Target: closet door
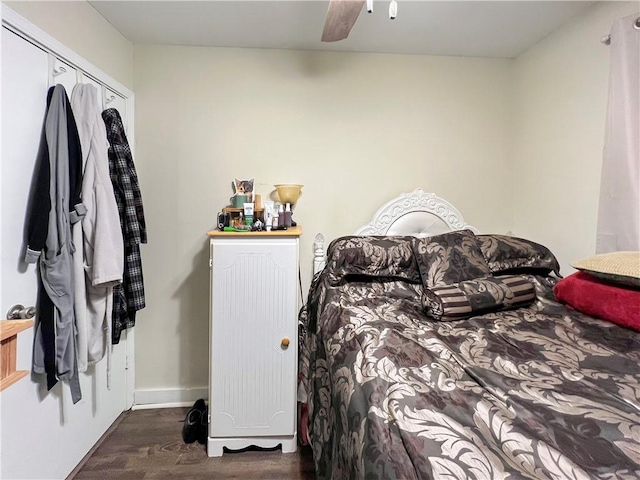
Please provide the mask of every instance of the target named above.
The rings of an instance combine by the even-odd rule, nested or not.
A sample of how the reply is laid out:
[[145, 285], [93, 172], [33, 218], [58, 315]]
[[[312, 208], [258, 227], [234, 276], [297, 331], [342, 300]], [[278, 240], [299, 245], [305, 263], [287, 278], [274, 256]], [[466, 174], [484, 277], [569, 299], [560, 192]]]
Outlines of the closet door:
[[[106, 360], [101, 361], [89, 373], [79, 375], [83, 397], [76, 405], [72, 404], [68, 384], [60, 382], [48, 393], [42, 377], [27, 376], [0, 392], [1, 437], [0, 460], [0, 478], [66, 478], [127, 405], [126, 341], [113, 347], [110, 390], [107, 386]], [[52, 80], [64, 85], [70, 95], [76, 80], [76, 70], [60, 62], [53, 65], [61, 73], [53, 77], [48, 53], [2, 27], [1, 56], [2, 84], [1, 97], [2, 133], [0, 175], [0, 317], [4, 318], [7, 311], [13, 304], [36, 305], [37, 287], [36, 268], [24, 263], [24, 228], [26, 208], [41, 136], [48, 87]], [[31, 370], [33, 327], [18, 334], [17, 370]]]
[[[6, 318], [5, 314], [11, 306], [18, 303], [27, 306], [35, 305], [37, 285], [34, 266], [21, 264], [24, 253], [22, 245], [24, 225], [30, 180], [33, 174], [46, 104], [46, 95], [48, 84], [48, 55], [19, 37], [3, 28], [2, 33], [2, 163], [0, 171], [1, 238], [0, 243], [1, 260], [0, 267], [0, 318]], [[30, 369], [29, 361], [21, 356], [19, 369]], [[20, 346], [29, 348], [30, 339], [20, 338]]]

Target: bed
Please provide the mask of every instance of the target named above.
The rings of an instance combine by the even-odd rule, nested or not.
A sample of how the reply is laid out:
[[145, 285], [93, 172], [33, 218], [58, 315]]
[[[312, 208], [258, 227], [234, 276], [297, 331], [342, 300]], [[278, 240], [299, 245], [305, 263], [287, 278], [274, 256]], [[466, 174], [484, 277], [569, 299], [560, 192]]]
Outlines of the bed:
[[580, 313], [557, 302], [552, 292], [558, 278], [536, 253], [515, 272], [535, 288], [535, 298], [527, 306], [485, 313], [454, 321], [435, 321], [425, 315], [425, 287], [405, 265], [396, 270], [349, 270], [364, 257], [387, 255], [397, 261], [406, 242], [430, 241], [447, 232], [477, 232], [451, 204], [433, 194], [416, 191], [398, 196], [379, 209], [370, 224], [357, 231], [355, 236], [334, 240], [327, 250], [326, 266], [322, 238], [316, 238], [315, 276], [300, 316], [300, 386], [308, 406], [308, 429], [318, 478], [451, 479], [640, 479], [640, 333]]

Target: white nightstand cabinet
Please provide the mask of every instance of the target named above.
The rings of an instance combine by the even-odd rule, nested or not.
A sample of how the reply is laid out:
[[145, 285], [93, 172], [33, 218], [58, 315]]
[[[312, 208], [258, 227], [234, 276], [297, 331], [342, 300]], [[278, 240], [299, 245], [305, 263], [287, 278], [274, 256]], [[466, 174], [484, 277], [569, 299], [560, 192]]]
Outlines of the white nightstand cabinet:
[[274, 447], [281, 444], [283, 452], [294, 452], [296, 448], [297, 321], [298, 299], [299, 236], [301, 232], [299, 227], [285, 231], [251, 233], [209, 232], [211, 260], [210, 353], [210, 384], [208, 456], [222, 456], [224, 447], [234, 450], [249, 446]]

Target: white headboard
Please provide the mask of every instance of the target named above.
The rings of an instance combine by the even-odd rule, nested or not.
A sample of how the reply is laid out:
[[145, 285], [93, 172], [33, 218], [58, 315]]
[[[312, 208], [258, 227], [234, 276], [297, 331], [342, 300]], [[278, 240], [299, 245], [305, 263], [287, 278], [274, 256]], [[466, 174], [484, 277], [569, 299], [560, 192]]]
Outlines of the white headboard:
[[[460, 212], [452, 204], [432, 193], [426, 193], [419, 188], [409, 193], [403, 193], [385, 204], [375, 213], [370, 223], [356, 230], [355, 235], [396, 236], [402, 236], [411, 235], [421, 237], [431, 236], [457, 230], [469, 229], [477, 233], [477, 229], [465, 222]], [[324, 267], [324, 237], [320, 233], [316, 235], [314, 243], [314, 275]]]

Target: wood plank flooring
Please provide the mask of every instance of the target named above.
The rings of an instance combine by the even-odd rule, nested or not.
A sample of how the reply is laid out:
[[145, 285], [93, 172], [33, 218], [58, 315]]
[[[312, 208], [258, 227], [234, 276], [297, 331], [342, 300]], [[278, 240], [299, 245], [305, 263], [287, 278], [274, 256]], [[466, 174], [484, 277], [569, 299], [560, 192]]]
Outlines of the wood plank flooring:
[[77, 480], [120, 479], [126, 480], [151, 479], [209, 480], [226, 479], [284, 479], [315, 480], [313, 457], [309, 448], [300, 449], [294, 454], [283, 454], [279, 451], [246, 451], [235, 453], [226, 453], [220, 458], [207, 458], [206, 447], [197, 443], [185, 444], [181, 436], [182, 425], [188, 408], [173, 408], [132, 411], [127, 412], [121, 421], [85, 463], [73, 478]]

